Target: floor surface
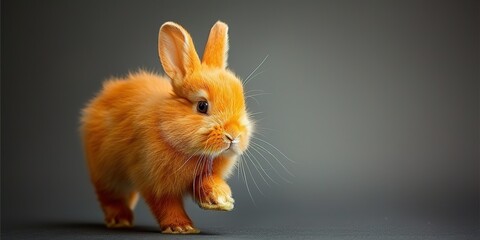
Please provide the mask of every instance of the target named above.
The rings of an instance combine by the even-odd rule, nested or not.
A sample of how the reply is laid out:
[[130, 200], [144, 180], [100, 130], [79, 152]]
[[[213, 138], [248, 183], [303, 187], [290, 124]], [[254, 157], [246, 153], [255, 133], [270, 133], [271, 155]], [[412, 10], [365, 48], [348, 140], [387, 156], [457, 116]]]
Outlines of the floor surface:
[[348, 228], [302, 229], [274, 228], [244, 228], [240, 227], [232, 229], [220, 228], [216, 228], [202, 229], [202, 233], [195, 235], [166, 235], [159, 233], [155, 226], [137, 226], [131, 229], [119, 230], [106, 229], [102, 224], [86, 223], [53, 223], [51, 224], [36, 224], [6, 229], [2, 229], [1, 239], [47, 239], [51, 240], [58, 239], [114, 239], [118, 240], [127, 239], [207, 239], [334, 239], [376, 239], [380, 240], [397, 239], [420, 239], [424, 240], [433, 239], [462, 239], [471, 240], [480, 239], [478, 230], [470, 231], [448, 230], [440, 232], [413, 232], [406, 230], [397, 230], [393, 229], [385, 230], [360, 230], [352, 228]]

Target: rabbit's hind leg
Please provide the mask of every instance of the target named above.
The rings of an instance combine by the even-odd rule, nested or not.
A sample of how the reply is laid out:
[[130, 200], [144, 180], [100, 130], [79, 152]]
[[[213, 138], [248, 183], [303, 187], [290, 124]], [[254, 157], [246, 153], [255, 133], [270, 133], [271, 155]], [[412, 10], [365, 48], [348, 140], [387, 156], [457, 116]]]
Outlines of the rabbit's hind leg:
[[111, 191], [96, 187], [97, 196], [100, 203], [105, 216], [105, 223], [108, 228], [127, 228], [133, 226], [133, 210], [135, 206], [138, 201], [139, 196], [138, 192], [133, 191], [127, 192], [123, 192]]

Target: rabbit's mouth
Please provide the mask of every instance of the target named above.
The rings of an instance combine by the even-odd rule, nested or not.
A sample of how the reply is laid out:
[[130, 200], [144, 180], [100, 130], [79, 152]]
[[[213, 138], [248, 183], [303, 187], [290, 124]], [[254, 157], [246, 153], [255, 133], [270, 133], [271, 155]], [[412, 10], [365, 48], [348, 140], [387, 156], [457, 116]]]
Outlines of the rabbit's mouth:
[[227, 143], [228, 144], [226, 148], [222, 151], [222, 154], [231, 155], [239, 155], [241, 154], [241, 150], [239, 149], [238, 142], [232, 142], [234, 141]]

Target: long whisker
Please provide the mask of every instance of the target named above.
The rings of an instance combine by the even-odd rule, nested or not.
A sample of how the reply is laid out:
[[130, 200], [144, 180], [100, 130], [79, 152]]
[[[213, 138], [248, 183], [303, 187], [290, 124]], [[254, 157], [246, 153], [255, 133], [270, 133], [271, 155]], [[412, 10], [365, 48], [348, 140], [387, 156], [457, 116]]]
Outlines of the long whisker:
[[260, 96], [265, 95], [269, 95], [272, 93], [263, 92], [262, 93], [258, 93], [250, 94], [245, 96], [246, 98], [251, 97]]
[[257, 126], [257, 129], [268, 130], [274, 132], [280, 132], [278, 130], [270, 128], [263, 127]]
[[[195, 184], [196, 182], [197, 174], [197, 168], [206, 156], [204, 153], [210, 151], [210, 148], [208, 148], [208, 143], [210, 139], [207, 139], [203, 148], [202, 151], [203, 152], [201, 155], [199, 159], [197, 160], [197, 164], [195, 165], [194, 174], [194, 179], [193, 183]], [[195, 189], [195, 185], [194, 186], [194, 191]], [[194, 199], [195, 201], [195, 198]]]
[[251, 199], [252, 199], [253, 204], [256, 206], [254, 199], [252, 195], [249, 187], [247, 178], [245, 172], [244, 165], [243, 167], [244, 161], [241, 162], [243, 173], [243, 175], [246, 187]]
[[250, 77], [261, 67], [268, 57], [270, 55], [266, 55], [266, 56], [258, 66], [247, 76], [244, 82], [244, 85], [246, 85], [249, 81], [251, 79]]
[[210, 183], [213, 183], [213, 163], [214, 159], [215, 158], [211, 157], [209, 159], [209, 166], [210, 170], [209, 170], [210, 172], [208, 176]]
[[245, 164], [254, 184], [258, 190], [263, 196], [264, 194], [259, 187], [256, 182], [255, 178], [254, 178], [252, 173], [248, 164], [248, 162], [245, 162]]
[[257, 73], [250, 77], [248, 81], [250, 81], [254, 79], [261, 74], [265, 72], [266, 71], [261, 71]]
[[[278, 176], [283, 180], [286, 182], [291, 184], [292, 182], [281, 175], [278, 171], [266, 157], [259, 151], [255, 145], [251, 145], [252, 149], [254, 150], [266, 161], [276, 174]], [[277, 184], [279, 183], [275, 182], [273, 182]]]
[[203, 153], [197, 161], [193, 172], [193, 195], [192, 193], [194, 201], [196, 200], [196, 186], [197, 172], [197, 168], [199, 165], [201, 161], [201, 160], [204, 156]]
[[250, 98], [255, 101], [257, 105], [260, 105], [260, 103], [256, 98], [251, 96], [249, 96], [245, 97], [245, 101], [246, 100], [249, 98]]
[[293, 163], [297, 163], [286, 156], [286, 155], [281, 152], [278, 148], [266, 141], [260, 138], [253, 136], [251, 137], [255, 139], [256, 139], [264, 143], [269, 145], [269, 146], [273, 148], [286, 158], [288, 160]]
[[262, 132], [264, 131], [260, 132], [259, 130], [258, 130], [253, 133], [261, 136], [266, 137], [266, 135]]
[[[205, 168], [205, 165], [208, 160], [207, 158], [204, 158], [201, 169], [200, 170], [201, 172], [200, 173], [199, 180], [200, 190], [202, 194], [199, 196], [202, 197], [205, 195], [205, 190], [203, 184], [203, 180], [204, 176], [202, 175], [206, 172], [204, 172]], [[203, 201], [203, 199], [200, 199], [200, 201]]]
[[262, 146], [257, 143], [256, 143], [252, 141], [250, 142], [255, 145], [273, 157], [282, 167], [290, 176], [294, 177], [294, 176], [285, 166], [277, 157], [268, 150]]
[[263, 118], [255, 119], [255, 123], [257, 124], [264, 120], [265, 118], [264, 116]]
[[181, 170], [192, 157], [196, 155], [195, 154], [200, 150], [196, 149], [198, 150], [196, 151], [186, 160], [184, 162], [177, 170], [172, 173], [173, 174], [174, 174]]
[[264, 92], [264, 90], [258, 89], [251, 89], [253, 90], [249, 90], [245, 92], [245, 95], [248, 95], [249, 93], [256, 92]]
[[258, 114], [262, 114], [265, 112], [252, 112], [247, 114], [250, 116], [253, 116]]
[[237, 179], [240, 180], [240, 164], [243, 159], [243, 157], [241, 157], [239, 161], [236, 163], [237, 173]]
[[259, 114], [263, 114], [265, 112], [252, 112], [247, 114], [249, 115], [247, 116], [252, 117]]
[[258, 168], [255, 163], [251, 160], [253, 165], [254, 165], [257, 170], [262, 178], [266, 182], [267, 186], [270, 186], [268, 182], [263, 176], [264, 175], [260, 173], [259, 169], [261, 169], [263, 173], [267, 176], [267, 178], [271, 180], [273, 183], [278, 184], [277, 182], [272, 179], [260, 163], [253, 154], [253, 153], [250, 152], [248, 148], [246, 152], [247, 153], [248, 151], [247, 158], [250, 155], [253, 159], [254, 160], [255, 160], [258, 165]]
[[[268, 186], [270, 186], [268, 182], [264, 177], [263, 174], [253, 161], [252, 158], [254, 158], [253, 154], [252, 153], [248, 151], [248, 149], [244, 152], [248, 159], [252, 164], [257, 171], [260, 176], [266, 184]], [[258, 161], [257, 162], [258, 164]]]

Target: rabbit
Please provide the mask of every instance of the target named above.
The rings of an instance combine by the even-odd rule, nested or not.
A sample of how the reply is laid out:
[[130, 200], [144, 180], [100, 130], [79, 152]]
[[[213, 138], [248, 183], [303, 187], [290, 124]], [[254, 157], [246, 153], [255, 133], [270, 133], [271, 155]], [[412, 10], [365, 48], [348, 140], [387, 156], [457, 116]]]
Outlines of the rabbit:
[[247, 148], [253, 132], [254, 125], [247, 112], [242, 81], [227, 67], [228, 47], [228, 25], [218, 20], [211, 29], [202, 60], [199, 59], [190, 35], [182, 26], [173, 22], [165, 22], [159, 30], [158, 49], [159, 57], [166, 76], [162, 76], [141, 70], [130, 74], [126, 78], [110, 79], [103, 84], [103, 88], [87, 105], [82, 111], [80, 130], [91, 180], [105, 217], [105, 225], [110, 228], [132, 227], [133, 223], [133, 211], [140, 195], [144, 198], [160, 227], [162, 233], [182, 234], [199, 233], [184, 209], [183, 197], [190, 194], [202, 209], [230, 211], [234, 206], [231, 190], [226, 181], [231, 174], [240, 156]]

